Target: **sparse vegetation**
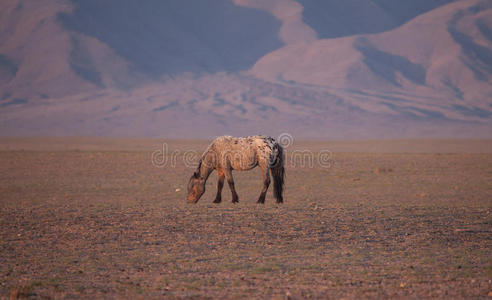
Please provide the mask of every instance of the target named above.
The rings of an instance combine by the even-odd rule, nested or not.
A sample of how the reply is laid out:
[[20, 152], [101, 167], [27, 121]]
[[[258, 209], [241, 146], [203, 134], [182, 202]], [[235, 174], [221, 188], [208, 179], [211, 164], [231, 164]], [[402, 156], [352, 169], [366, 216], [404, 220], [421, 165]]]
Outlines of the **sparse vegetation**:
[[232, 205], [229, 193], [224, 193], [223, 204], [213, 204], [216, 175], [211, 175], [211, 186], [197, 205], [185, 204], [187, 178], [192, 170], [185, 167], [179, 158], [176, 168], [158, 168], [152, 165], [150, 152], [141, 152], [95, 151], [0, 151], [0, 297], [15, 298], [139, 297], [256, 298], [293, 298], [327, 297], [366, 298], [486, 297], [492, 290], [491, 228], [492, 212], [492, 154], [426, 154], [334, 153], [331, 168], [287, 168], [285, 204], [277, 205], [270, 191], [263, 206], [255, 204], [261, 180], [256, 172], [235, 172], [240, 203]]

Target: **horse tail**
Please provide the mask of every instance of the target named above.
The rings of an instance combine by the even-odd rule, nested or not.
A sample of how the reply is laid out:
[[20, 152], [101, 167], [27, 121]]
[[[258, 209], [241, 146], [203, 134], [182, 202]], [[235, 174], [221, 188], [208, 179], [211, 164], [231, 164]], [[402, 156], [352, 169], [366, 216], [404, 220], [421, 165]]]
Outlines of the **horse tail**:
[[284, 167], [285, 155], [283, 147], [279, 144], [276, 144], [275, 147], [277, 150], [277, 156], [274, 163], [271, 167], [270, 171], [273, 178], [274, 188], [274, 196], [278, 204], [283, 202], [283, 191], [285, 176], [285, 169]]

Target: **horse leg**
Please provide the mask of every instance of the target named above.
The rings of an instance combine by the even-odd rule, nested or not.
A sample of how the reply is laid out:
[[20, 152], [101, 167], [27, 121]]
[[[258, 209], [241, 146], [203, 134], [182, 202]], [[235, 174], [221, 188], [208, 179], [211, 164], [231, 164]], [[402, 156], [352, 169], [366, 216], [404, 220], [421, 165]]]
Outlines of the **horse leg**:
[[270, 184], [270, 180], [269, 169], [267, 168], [263, 168], [262, 166], [263, 185], [263, 188], [257, 202], [258, 203], [264, 204], [267, 191]]
[[220, 169], [218, 169], [218, 179], [217, 190], [217, 194], [215, 200], [212, 202], [216, 203], [220, 203], [221, 201], [221, 194], [224, 183], [225, 176], [223, 171]]
[[224, 174], [230, 188], [232, 195], [232, 202], [235, 203], [239, 202], [238, 200], [238, 196], [235, 189], [234, 182], [232, 175], [232, 171], [230, 169], [226, 168], [224, 171]]

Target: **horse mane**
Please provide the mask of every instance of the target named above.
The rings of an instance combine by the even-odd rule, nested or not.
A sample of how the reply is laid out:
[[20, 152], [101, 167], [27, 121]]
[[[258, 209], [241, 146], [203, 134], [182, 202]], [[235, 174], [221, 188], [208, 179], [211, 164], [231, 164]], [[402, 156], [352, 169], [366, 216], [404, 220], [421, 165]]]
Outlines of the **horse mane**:
[[195, 178], [199, 178], [200, 176], [200, 172], [203, 159], [202, 157], [199, 161], [198, 166], [195, 172], [194, 171], [194, 176]]

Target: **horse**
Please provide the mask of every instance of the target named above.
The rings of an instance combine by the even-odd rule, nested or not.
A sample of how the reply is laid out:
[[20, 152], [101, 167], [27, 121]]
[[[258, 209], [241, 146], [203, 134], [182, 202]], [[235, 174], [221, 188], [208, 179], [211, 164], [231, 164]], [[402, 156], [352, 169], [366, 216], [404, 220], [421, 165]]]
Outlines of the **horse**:
[[283, 147], [272, 137], [260, 136], [237, 137], [225, 136], [220, 136], [211, 143], [203, 154], [199, 162], [196, 170], [190, 178], [188, 184], [188, 190], [187, 201], [193, 203], [197, 203], [205, 191], [206, 181], [213, 170], [217, 170], [218, 176], [217, 192], [214, 203], [219, 203], [222, 201], [221, 194], [225, 178], [232, 193], [232, 202], [237, 203], [239, 199], [235, 189], [232, 170], [244, 171], [253, 169], [257, 166], [261, 167], [261, 172], [263, 179], [263, 187], [256, 203], [264, 204], [267, 191], [270, 184], [270, 174], [273, 178], [274, 188], [274, 196], [278, 204], [283, 202], [283, 192], [285, 173], [284, 162], [285, 160]]

